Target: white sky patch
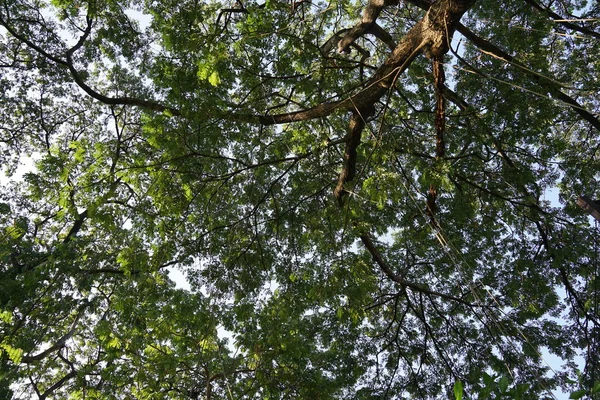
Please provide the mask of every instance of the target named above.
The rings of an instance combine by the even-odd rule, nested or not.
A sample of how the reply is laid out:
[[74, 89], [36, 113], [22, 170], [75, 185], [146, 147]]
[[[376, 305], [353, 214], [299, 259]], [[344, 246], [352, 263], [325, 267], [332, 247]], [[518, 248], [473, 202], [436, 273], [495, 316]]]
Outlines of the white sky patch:
[[21, 156], [19, 159], [19, 165], [13, 174], [9, 174], [8, 167], [2, 168], [0, 175], [0, 186], [4, 186], [11, 182], [22, 182], [25, 174], [37, 171], [36, 170], [35, 163], [42, 157], [38, 153], [28, 156]]
[[167, 267], [168, 274], [170, 279], [174, 281], [176, 288], [181, 289], [188, 291], [191, 291], [191, 287], [185, 275], [179, 268], [175, 267]]
[[149, 26], [152, 20], [152, 16], [148, 14], [143, 13], [138, 10], [131, 9], [127, 9], [126, 11], [125, 9], [125, 14], [132, 20], [138, 22], [140, 27], [142, 31], [145, 31]]

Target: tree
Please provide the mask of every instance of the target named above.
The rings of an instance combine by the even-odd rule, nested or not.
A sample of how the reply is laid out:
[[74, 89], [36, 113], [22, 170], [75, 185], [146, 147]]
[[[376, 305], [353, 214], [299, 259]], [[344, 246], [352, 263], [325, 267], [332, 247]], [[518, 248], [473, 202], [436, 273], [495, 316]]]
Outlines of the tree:
[[[582, 0], [478, 2], [471, 0], [268, 1], [0, 0], [0, 158], [10, 176], [28, 156], [36, 161], [34, 169], [4, 185], [0, 202], [0, 392], [5, 398], [227, 398], [450, 398], [457, 381], [467, 397], [486, 390], [501, 375], [500, 388], [513, 387], [521, 398], [552, 398], [552, 390], [589, 390], [600, 375], [597, 347], [599, 338], [597, 232], [574, 200], [581, 194], [599, 198], [600, 5]], [[178, 289], [168, 275], [171, 268], [185, 271], [191, 290]], [[564, 362], [551, 370], [541, 355], [549, 351]], [[578, 375], [576, 355], [584, 356], [585, 369]]]

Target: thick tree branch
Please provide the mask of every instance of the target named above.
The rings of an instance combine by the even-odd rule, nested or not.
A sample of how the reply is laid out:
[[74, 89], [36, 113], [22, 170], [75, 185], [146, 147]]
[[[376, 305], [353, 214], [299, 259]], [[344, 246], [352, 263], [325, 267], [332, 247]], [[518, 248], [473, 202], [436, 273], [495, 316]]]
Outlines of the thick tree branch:
[[0, 26], [4, 27], [12, 36], [45, 58], [59, 65], [66, 66], [66, 62], [62, 59], [47, 52], [42, 48], [18, 33], [9, 23], [10, 18], [7, 14], [6, 18], [0, 11]]
[[280, 124], [326, 117], [337, 110], [342, 109], [350, 111], [371, 109], [393, 84], [399, 75], [403, 73], [420, 53], [427, 49], [428, 55], [433, 56], [441, 55], [447, 52], [454, 30], [463, 14], [474, 4], [476, 0], [438, 0], [432, 4], [427, 14], [408, 32], [404, 36], [391, 54], [375, 73], [365, 84], [363, 89], [345, 99], [334, 102], [322, 103], [310, 109], [269, 116], [243, 115], [230, 115], [229, 119], [246, 122], [268, 125]]
[[397, 45], [394, 40], [392, 36], [385, 30], [379, 26], [375, 21], [370, 26], [367, 32], [373, 35], [379, 39], [388, 46], [391, 51], [393, 51]]
[[349, 127], [344, 155], [344, 163], [338, 179], [338, 182], [334, 191], [334, 195], [340, 204], [341, 206], [343, 199], [343, 195], [348, 192], [344, 188], [344, 184], [354, 179], [356, 172], [356, 165], [357, 149], [360, 143], [363, 129], [364, 129], [366, 116], [357, 111], [355, 111], [350, 120]]
[[77, 375], [77, 371], [76, 370], [72, 370], [58, 381], [41, 394], [40, 393], [39, 398], [40, 400], [44, 400], [49, 396], [53, 395], [54, 391], [60, 388], [61, 387], [68, 381]]
[[373, 113], [375, 104], [393, 84], [399, 74], [403, 72], [421, 50], [426, 49], [431, 58], [437, 61], [436, 82], [440, 84], [439, 97], [441, 103], [442, 111], [438, 111], [439, 117], [436, 121], [436, 150], [439, 157], [443, 156], [443, 122], [444, 118], [443, 107], [443, 97], [441, 91], [444, 82], [442, 66], [440, 61], [449, 48], [449, 43], [455, 27], [463, 13], [474, 3], [470, 1], [462, 2], [458, 1], [440, 0], [433, 5], [423, 19], [409, 31], [391, 55], [370, 80], [366, 88], [351, 99], [354, 110], [350, 123], [348, 135], [349, 138], [344, 156], [344, 165], [334, 192], [335, 197], [341, 205], [344, 192], [344, 184], [352, 180], [355, 175], [356, 165], [356, 150], [359, 145], [365, 119]]
[[336, 48], [347, 32], [350, 31], [350, 28], [346, 28], [340, 30], [336, 32], [320, 47], [320, 51], [323, 57], [327, 57], [328, 54], [335, 48]]
[[88, 211], [87, 209], [78, 215], [78, 217], [69, 231], [66, 237], [64, 238], [63, 243], [67, 243], [71, 241], [77, 234], [81, 229], [82, 228], [84, 223], [88, 216]]
[[[430, 57], [438, 59], [449, 50], [449, 44], [455, 28], [463, 14], [474, 4], [474, 0], [437, 0], [431, 7], [423, 19], [419, 22], [405, 35], [389, 57], [368, 81], [362, 90], [346, 99], [335, 102], [324, 103], [307, 110], [270, 116], [233, 116], [237, 119], [269, 125], [326, 117], [338, 109], [344, 109], [351, 110], [353, 114], [350, 121], [347, 144], [344, 156], [344, 163], [334, 193], [340, 204], [345, 191], [344, 184], [354, 179], [356, 168], [356, 151], [360, 141], [366, 118], [370, 116], [375, 109], [375, 103], [389, 90], [399, 75], [403, 73], [420, 53], [426, 49]], [[372, 11], [371, 15], [378, 15], [379, 11]]]
[[[569, 105], [579, 115], [593, 126], [600, 131], [600, 120], [594, 115], [588, 111], [573, 98], [561, 91], [560, 86], [554, 81], [544, 76], [533, 71], [517, 61], [510, 55], [495, 45], [473, 33], [470, 29], [458, 22], [455, 26], [457, 31], [483, 51], [495, 57], [503, 60], [519, 68], [527, 74], [531, 76], [532, 80], [544, 87], [551, 96]], [[431, 5], [427, 0], [406, 0], [409, 2], [423, 9], [427, 10]], [[592, 34], [589, 30], [586, 34]]]
[[129, 105], [138, 107], [149, 110], [160, 112], [164, 112], [166, 111], [175, 116], [179, 116], [181, 113], [177, 108], [169, 107], [153, 101], [130, 97], [111, 97], [103, 95], [92, 88], [82, 79], [78, 71], [74, 66], [71, 55], [67, 53], [67, 60], [66, 65], [76, 84], [88, 95], [106, 105]]
[[76, 44], [70, 49], [66, 52], [67, 55], [71, 55], [82, 47], [85, 42], [89, 36], [93, 23], [93, 19], [92, 19], [88, 16], [86, 16], [86, 27], [83, 33]]

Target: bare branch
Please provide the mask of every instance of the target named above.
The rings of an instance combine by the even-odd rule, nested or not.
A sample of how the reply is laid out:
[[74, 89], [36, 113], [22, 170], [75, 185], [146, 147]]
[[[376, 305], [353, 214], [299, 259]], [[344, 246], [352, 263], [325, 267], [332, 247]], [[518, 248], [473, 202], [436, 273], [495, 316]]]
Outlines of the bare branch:
[[77, 375], [77, 371], [76, 370], [72, 370], [53, 385], [50, 387], [43, 393], [39, 395], [39, 399], [41, 400], [45, 400], [47, 397], [52, 395], [55, 390], [63, 386], [67, 381], [71, 379]]

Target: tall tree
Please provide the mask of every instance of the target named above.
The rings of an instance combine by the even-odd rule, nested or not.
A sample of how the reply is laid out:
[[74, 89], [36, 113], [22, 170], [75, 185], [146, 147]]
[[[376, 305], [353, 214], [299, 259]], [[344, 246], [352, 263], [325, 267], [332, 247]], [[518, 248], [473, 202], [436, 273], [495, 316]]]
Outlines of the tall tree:
[[[574, 201], [581, 194], [599, 198], [600, 144], [600, 5], [585, 0], [476, 2], [472, 0], [267, 1], [125, 0], [0, 0], [0, 160], [10, 177], [24, 160], [34, 160], [34, 168], [3, 186], [0, 202], [0, 397], [93, 399], [374, 398], [448, 398], [459, 380], [468, 396], [484, 395], [498, 376], [522, 398], [553, 398], [552, 391], [586, 388], [600, 378], [598, 233]], [[191, 289], [177, 288], [168, 275], [173, 268], [184, 271]], [[542, 356], [551, 353], [563, 361], [550, 369]], [[579, 354], [586, 361], [581, 375], [573, 358]]]

